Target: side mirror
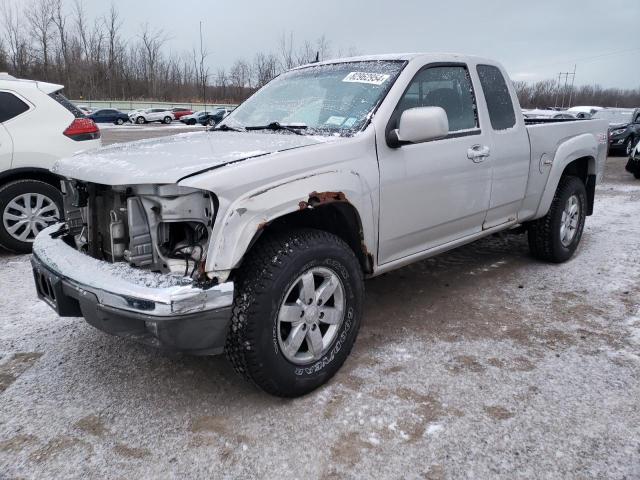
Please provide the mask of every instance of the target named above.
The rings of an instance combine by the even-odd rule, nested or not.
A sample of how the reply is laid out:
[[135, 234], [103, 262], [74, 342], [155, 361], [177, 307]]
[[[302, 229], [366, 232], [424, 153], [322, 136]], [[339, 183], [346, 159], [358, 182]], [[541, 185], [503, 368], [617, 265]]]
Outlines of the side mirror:
[[405, 144], [420, 143], [442, 138], [446, 137], [449, 132], [449, 127], [447, 115], [444, 109], [440, 107], [419, 107], [405, 110], [401, 116], [398, 129], [395, 129], [389, 132], [387, 142], [390, 147], [397, 148]]

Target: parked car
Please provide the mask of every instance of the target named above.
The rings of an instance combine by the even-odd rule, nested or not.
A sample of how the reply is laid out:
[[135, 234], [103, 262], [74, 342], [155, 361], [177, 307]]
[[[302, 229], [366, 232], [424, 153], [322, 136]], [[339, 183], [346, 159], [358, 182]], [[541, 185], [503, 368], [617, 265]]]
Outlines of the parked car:
[[92, 113], [87, 117], [98, 123], [113, 123], [117, 125], [121, 125], [129, 121], [129, 115], [116, 109], [101, 109]]
[[626, 169], [629, 173], [633, 174], [636, 179], [640, 179], [640, 143], [637, 143], [629, 157], [626, 167]]
[[583, 118], [578, 116], [580, 114], [588, 114], [589, 118], [598, 111], [603, 109], [603, 107], [597, 106], [575, 106], [567, 109], [567, 112], [574, 114], [578, 118]]
[[345, 361], [355, 341], [363, 312], [364, 280], [498, 232], [518, 227], [527, 232], [531, 252], [536, 259], [558, 263], [571, 259], [579, 245], [586, 217], [592, 213], [596, 182], [602, 178], [607, 146], [606, 121], [547, 122], [526, 126], [512, 85], [502, 67], [492, 60], [449, 54], [403, 54], [335, 60], [299, 67], [273, 79], [211, 130], [116, 146], [58, 161], [53, 172], [64, 177], [67, 222], [50, 227], [36, 238], [32, 260], [38, 295], [62, 316], [83, 316], [92, 325], [107, 332], [166, 348], [201, 354], [226, 353], [237, 371], [271, 394], [288, 397], [303, 395], [328, 381]]
[[595, 113], [591, 118], [598, 119], [603, 119], [609, 121], [609, 149], [612, 154], [620, 154], [629, 156], [640, 139], [640, 108], [633, 109], [613, 108], [606, 108]]
[[218, 108], [200, 117], [199, 117], [198, 121], [201, 125], [205, 125], [214, 126], [221, 122], [231, 111], [230, 109], [226, 108]]
[[128, 114], [129, 119], [132, 123], [141, 124], [152, 122], [159, 122], [169, 124], [175, 119], [174, 114], [169, 110], [162, 108], [151, 108], [153, 109], [134, 110]]
[[186, 115], [180, 118], [180, 121], [188, 125], [195, 125], [201, 123], [201, 119], [205, 118], [211, 113], [208, 111], [198, 111], [188, 115]]
[[44, 82], [20, 80], [6, 74], [0, 74], [0, 246], [17, 253], [29, 253], [35, 236], [47, 226], [61, 219], [63, 215], [62, 198], [60, 191], [60, 178], [48, 171], [57, 159], [78, 152], [100, 146], [100, 131], [92, 120], [84, 118], [84, 114], [62, 95], [63, 86]]
[[574, 120], [578, 117], [565, 111], [534, 109], [533, 110], [523, 111], [524, 118], [539, 119], [545, 119], [568, 120]]
[[171, 110], [176, 120], [180, 120], [183, 116], [190, 115], [194, 113], [192, 110], [185, 108], [180, 107], [176, 107]]

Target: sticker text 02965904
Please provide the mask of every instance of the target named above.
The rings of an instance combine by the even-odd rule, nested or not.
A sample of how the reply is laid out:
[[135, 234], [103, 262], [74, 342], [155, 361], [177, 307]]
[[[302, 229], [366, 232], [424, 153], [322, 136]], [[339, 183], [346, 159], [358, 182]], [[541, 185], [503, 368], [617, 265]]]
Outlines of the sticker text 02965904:
[[343, 82], [362, 83], [370, 84], [375, 85], [382, 85], [391, 75], [385, 74], [374, 73], [360, 72], [350, 72], [343, 80]]

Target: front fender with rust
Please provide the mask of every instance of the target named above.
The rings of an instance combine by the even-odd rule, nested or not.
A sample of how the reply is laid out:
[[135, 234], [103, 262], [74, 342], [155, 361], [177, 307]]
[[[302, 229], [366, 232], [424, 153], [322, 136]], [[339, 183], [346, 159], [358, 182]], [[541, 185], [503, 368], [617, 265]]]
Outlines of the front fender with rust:
[[180, 184], [213, 192], [218, 199], [218, 209], [207, 254], [205, 269], [210, 276], [224, 281], [231, 271], [238, 266], [257, 233], [271, 222], [287, 214], [329, 202], [348, 202], [357, 210], [362, 228], [362, 240], [368, 251], [377, 251], [378, 196], [379, 174], [374, 145], [375, 132], [364, 132], [355, 138], [350, 138], [253, 159], [226, 166], [180, 182]]

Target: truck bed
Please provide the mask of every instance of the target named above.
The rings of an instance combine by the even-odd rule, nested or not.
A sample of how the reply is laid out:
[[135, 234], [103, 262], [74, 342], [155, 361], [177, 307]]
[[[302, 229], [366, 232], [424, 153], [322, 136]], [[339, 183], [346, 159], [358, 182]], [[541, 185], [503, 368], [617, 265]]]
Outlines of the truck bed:
[[593, 140], [589, 141], [586, 137], [595, 139], [597, 151], [589, 150], [584, 150], [584, 156], [591, 156], [595, 158], [595, 171], [590, 173], [596, 174], [598, 183], [601, 179], [604, 171], [604, 160], [606, 159], [608, 122], [602, 120], [582, 119], [569, 120], [563, 119], [525, 119], [526, 129], [529, 139], [531, 155], [530, 160], [529, 180], [523, 205], [522, 216], [534, 215], [538, 211], [539, 203], [546, 186], [550, 171], [560, 147], [568, 142], [572, 143], [574, 149], [583, 143], [593, 145]]

